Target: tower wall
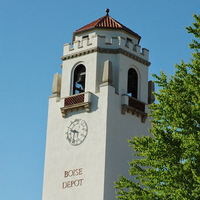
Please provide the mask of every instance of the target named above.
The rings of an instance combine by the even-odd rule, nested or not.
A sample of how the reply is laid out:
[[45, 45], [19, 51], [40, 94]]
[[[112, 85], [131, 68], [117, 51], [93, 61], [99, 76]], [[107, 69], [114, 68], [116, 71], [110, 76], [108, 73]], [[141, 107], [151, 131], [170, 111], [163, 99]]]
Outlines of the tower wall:
[[148, 117], [145, 122], [146, 123], [142, 123], [140, 117], [134, 116], [129, 113], [122, 115], [120, 107], [121, 103], [121, 96], [115, 93], [112, 87], [108, 86], [109, 93], [108, 102], [108, 107], [109, 107], [107, 115], [107, 122], [106, 145], [106, 151], [105, 168], [105, 172], [104, 199], [107, 200], [107, 199], [114, 200], [116, 195], [115, 193], [114, 182], [118, 180], [119, 176], [123, 175], [132, 179], [129, 174], [129, 167], [128, 162], [132, 160], [133, 156], [132, 157], [133, 151], [129, 145], [128, 140], [135, 136], [142, 137], [140, 136], [149, 135], [148, 127], [150, 127], [150, 123]]
[[[43, 191], [43, 200], [67, 199], [80, 200], [102, 200], [104, 193], [105, 154], [106, 148], [106, 143], [107, 103], [108, 93], [106, 88], [104, 88], [96, 95], [92, 95], [92, 99], [91, 112], [89, 113], [82, 111], [78, 111], [68, 114], [67, 118], [62, 118], [60, 111], [60, 106], [55, 97], [49, 99], [49, 111], [47, 135], [46, 149], [45, 168]], [[65, 133], [71, 121], [76, 119], [82, 119], [87, 122], [88, 130], [88, 134], [84, 142], [78, 146], [74, 146], [70, 145], [66, 138], [66, 134]], [[69, 177], [65, 177], [65, 171], [69, 171], [81, 168], [81, 174]]]
[[[148, 60], [148, 50], [140, 48], [138, 39], [122, 31], [112, 31], [97, 29], [76, 35], [73, 45], [69, 44], [64, 44], [64, 53], [62, 57], [63, 62], [62, 67], [62, 80], [60, 84], [60, 76], [56, 75], [56, 82], [53, 88], [55, 93], [49, 99], [48, 124], [47, 128], [46, 149], [44, 177], [43, 192], [43, 200], [69, 200], [115, 200], [114, 183], [120, 175], [128, 176], [128, 162], [132, 156], [132, 150], [128, 145], [127, 140], [134, 136], [148, 135], [148, 128], [150, 125], [147, 117], [148, 89], [148, 67], [150, 63]], [[80, 64], [84, 65], [86, 69], [85, 84], [85, 93], [81, 94], [85, 98], [77, 103], [66, 104], [66, 100], [79, 98], [79, 95], [73, 95], [74, 70]], [[75, 129], [70, 128], [75, 121], [80, 119], [84, 120], [87, 125], [87, 135], [82, 143], [78, 145], [73, 145], [69, 139], [67, 132], [71, 131], [72, 136], [78, 138], [78, 134], [79, 128]], [[132, 99], [127, 95], [128, 75], [128, 70], [133, 67], [138, 75], [138, 99]], [[109, 70], [113, 72], [108, 75], [110, 82], [102, 81], [105, 65], [105, 63], [111, 63]], [[138, 105], [135, 107], [131, 107], [130, 100]], [[61, 83], [61, 92], [59, 91]]]

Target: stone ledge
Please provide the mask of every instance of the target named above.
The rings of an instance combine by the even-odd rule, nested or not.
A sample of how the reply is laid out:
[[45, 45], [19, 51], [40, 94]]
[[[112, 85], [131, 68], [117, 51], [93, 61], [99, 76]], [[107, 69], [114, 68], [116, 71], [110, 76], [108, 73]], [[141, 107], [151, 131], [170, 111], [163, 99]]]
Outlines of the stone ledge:
[[136, 115], [137, 117], [141, 117], [141, 122], [144, 123], [145, 123], [147, 117], [147, 113], [141, 111], [137, 109], [124, 104], [123, 104], [121, 108], [121, 112], [124, 116], [126, 112], [132, 114], [132, 115]]
[[147, 66], [150, 66], [151, 63], [148, 61], [140, 57], [139, 56], [124, 50], [124, 49], [119, 48], [117, 49], [113, 49], [105, 48], [93, 47], [95, 48], [87, 49], [87, 50], [74, 53], [62, 56], [61, 58], [63, 61], [74, 58], [78, 57], [92, 53], [96, 52], [100, 53], [115, 54], [121, 54], [139, 62]]
[[90, 112], [91, 104], [90, 102], [84, 102], [82, 103], [76, 104], [68, 106], [67, 106], [60, 108], [62, 115], [63, 119], [64, 118], [67, 116], [67, 112], [71, 112], [80, 110], [84, 110], [85, 108], [86, 112]]

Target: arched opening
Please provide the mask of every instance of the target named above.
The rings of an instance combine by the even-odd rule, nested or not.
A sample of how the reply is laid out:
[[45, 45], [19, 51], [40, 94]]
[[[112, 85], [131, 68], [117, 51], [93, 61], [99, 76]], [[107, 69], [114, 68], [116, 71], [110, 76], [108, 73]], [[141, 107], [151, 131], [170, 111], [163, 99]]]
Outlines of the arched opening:
[[84, 65], [81, 64], [77, 66], [74, 71], [73, 80], [73, 94], [78, 94], [84, 92], [85, 92], [85, 83], [86, 69]]
[[128, 72], [128, 82], [127, 86], [128, 84], [127, 91], [128, 95], [137, 99], [138, 95], [138, 75], [135, 69], [131, 68], [130, 68]]

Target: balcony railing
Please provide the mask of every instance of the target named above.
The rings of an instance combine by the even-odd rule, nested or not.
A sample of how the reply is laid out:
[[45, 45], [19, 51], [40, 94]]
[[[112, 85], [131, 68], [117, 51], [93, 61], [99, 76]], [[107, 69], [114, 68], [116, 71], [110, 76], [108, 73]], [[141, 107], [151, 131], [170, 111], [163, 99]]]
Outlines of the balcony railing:
[[82, 103], [84, 102], [84, 98], [85, 94], [83, 93], [81, 94], [80, 94], [72, 96], [65, 98], [64, 103], [65, 108], [66, 106], [70, 106]]
[[85, 112], [90, 112], [91, 98], [91, 93], [89, 92], [84, 92], [86, 93], [82, 93], [70, 96], [63, 99], [63, 102], [61, 102], [63, 106], [60, 108], [63, 117], [66, 117], [67, 113], [67, 112], [71, 112], [76, 111], [80, 109], [82, 110], [84, 109], [87, 111]]
[[137, 117], [141, 117], [141, 121], [144, 123], [147, 117], [147, 113], [145, 111], [146, 104], [143, 102], [139, 100], [134, 98], [127, 95], [122, 95], [122, 114], [125, 114], [127, 112], [137, 116]]
[[143, 112], [145, 112], [145, 103], [142, 102], [134, 98], [129, 96], [128, 101], [128, 105], [131, 107]]

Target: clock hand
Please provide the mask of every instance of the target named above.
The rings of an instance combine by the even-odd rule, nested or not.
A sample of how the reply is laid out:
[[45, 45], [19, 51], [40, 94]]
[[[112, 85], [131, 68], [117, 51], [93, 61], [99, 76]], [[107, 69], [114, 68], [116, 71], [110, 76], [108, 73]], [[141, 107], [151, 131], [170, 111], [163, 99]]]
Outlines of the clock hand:
[[73, 130], [75, 136], [76, 132], [77, 133], [77, 137], [78, 139], [79, 132], [77, 130]]
[[79, 135], [79, 131], [76, 131], [77, 135], [77, 139]]
[[73, 140], [72, 140], [74, 144], [75, 140], [74, 141], [75, 134], [75, 130], [71, 130], [73, 133]]

